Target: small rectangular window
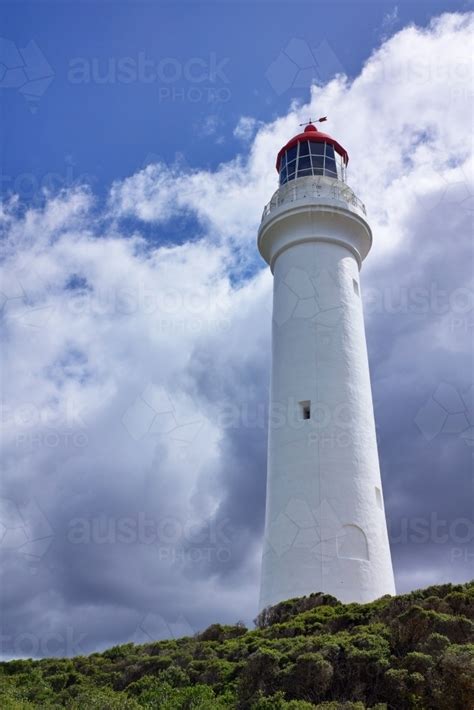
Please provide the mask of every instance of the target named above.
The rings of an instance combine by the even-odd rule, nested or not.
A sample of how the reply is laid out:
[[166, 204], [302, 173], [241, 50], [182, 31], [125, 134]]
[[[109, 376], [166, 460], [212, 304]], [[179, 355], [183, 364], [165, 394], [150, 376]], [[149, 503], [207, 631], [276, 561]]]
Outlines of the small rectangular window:
[[300, 407], [300, 411], [301, 417], [304, 420], [309, 420], [311, 417], [311, 402], [309, 401], [303, 401], [299, 403]]
[[359, 285], [357, 281], [354, 278], [353, 281], [353, 288], [354, 292], [358, 297], [360, 294], [359, 289]]
[[383, 509], [383, 505], [382, 494], [380, 488], [376, 486], [375, 488], [375, 492], [376, 500], [377, 504], [380, 509]]

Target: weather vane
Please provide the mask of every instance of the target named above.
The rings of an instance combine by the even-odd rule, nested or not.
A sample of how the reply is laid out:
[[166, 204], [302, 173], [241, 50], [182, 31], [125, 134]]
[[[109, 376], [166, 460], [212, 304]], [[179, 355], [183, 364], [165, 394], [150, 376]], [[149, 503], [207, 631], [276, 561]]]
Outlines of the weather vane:
[[313, 121], [310, 117], [309, 120], [307, 122], [299, 124], [299, 126], [304, 126], [317, 122], [323, 122], [327, 120], [327, 116], [323, 116], [325, 117], [321, 117]]

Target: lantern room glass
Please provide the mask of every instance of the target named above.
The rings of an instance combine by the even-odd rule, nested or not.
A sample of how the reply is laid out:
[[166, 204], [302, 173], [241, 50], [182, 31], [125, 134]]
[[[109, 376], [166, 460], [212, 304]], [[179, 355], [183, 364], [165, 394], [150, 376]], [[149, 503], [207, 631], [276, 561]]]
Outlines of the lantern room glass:
[[312, 176], [325, 176], [337, 179], [344, 180], [344, 165], [341, 155], [335, 154], [334, 147], [330, 144], [325, 142], [307, 141], [302, 141], [286, 151], [282, 156], [280, 166], [280, 186], [298, 177]]

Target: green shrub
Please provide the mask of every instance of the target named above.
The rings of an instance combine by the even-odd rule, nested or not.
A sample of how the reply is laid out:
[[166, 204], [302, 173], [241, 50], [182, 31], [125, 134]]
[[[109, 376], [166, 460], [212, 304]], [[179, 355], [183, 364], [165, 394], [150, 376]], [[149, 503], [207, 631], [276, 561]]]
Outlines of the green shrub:
[[313, 701], [323, 699], [325, 694], [331, 683], [334, 672], [331, 663], [324, 659], [322, 655], [318, 653], [307, 653], [299, 656], [295, 663], [290, 666], [286, 671], [285, 676], [285, 685], [288, 697], [293, 698], [299, 698]]
[[474, 704], [474, 648], [473, 644], [474, 585], [440, 585], [397, 597], [384, 597], [369, 604], [343, 604], [323, 593], [284, 602], [262, 612], [255, 630], [246, 630], [242, 624], [228, 625], [214, 624], [196, 636], [135, 645], [130, 643], [116, 646], [105, 652], [65, 659], [21, 660], [0, 663], [0, 708], [7, 710], [83, 710], [223, 710], [310, 710], [448, 710], [466, 710]]

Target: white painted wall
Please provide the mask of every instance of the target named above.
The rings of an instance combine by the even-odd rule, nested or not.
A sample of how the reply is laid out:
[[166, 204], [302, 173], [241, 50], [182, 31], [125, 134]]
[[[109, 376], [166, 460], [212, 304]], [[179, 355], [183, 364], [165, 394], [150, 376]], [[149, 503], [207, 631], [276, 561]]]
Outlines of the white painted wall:
[[[259, 232], [259, 250], [274, 272], [271, 394], [269, 427], [266, 516], [260, 603], [261, 609], [285, 599], [320, 591], [332, 594], [344, 602], [366, 602], [395, 591], [380, 476], [359, 278], [359, 266], [371, 247], [371, 232], [358, 206], [331, 198], [331, 184], [342, 185], [338, 181], [324, 178], [325, 188], [318, 198], [300, 195], [277, 204], [264, 217]], [[300, 403], [311, 401], [311, 418], [305, 421]]]

